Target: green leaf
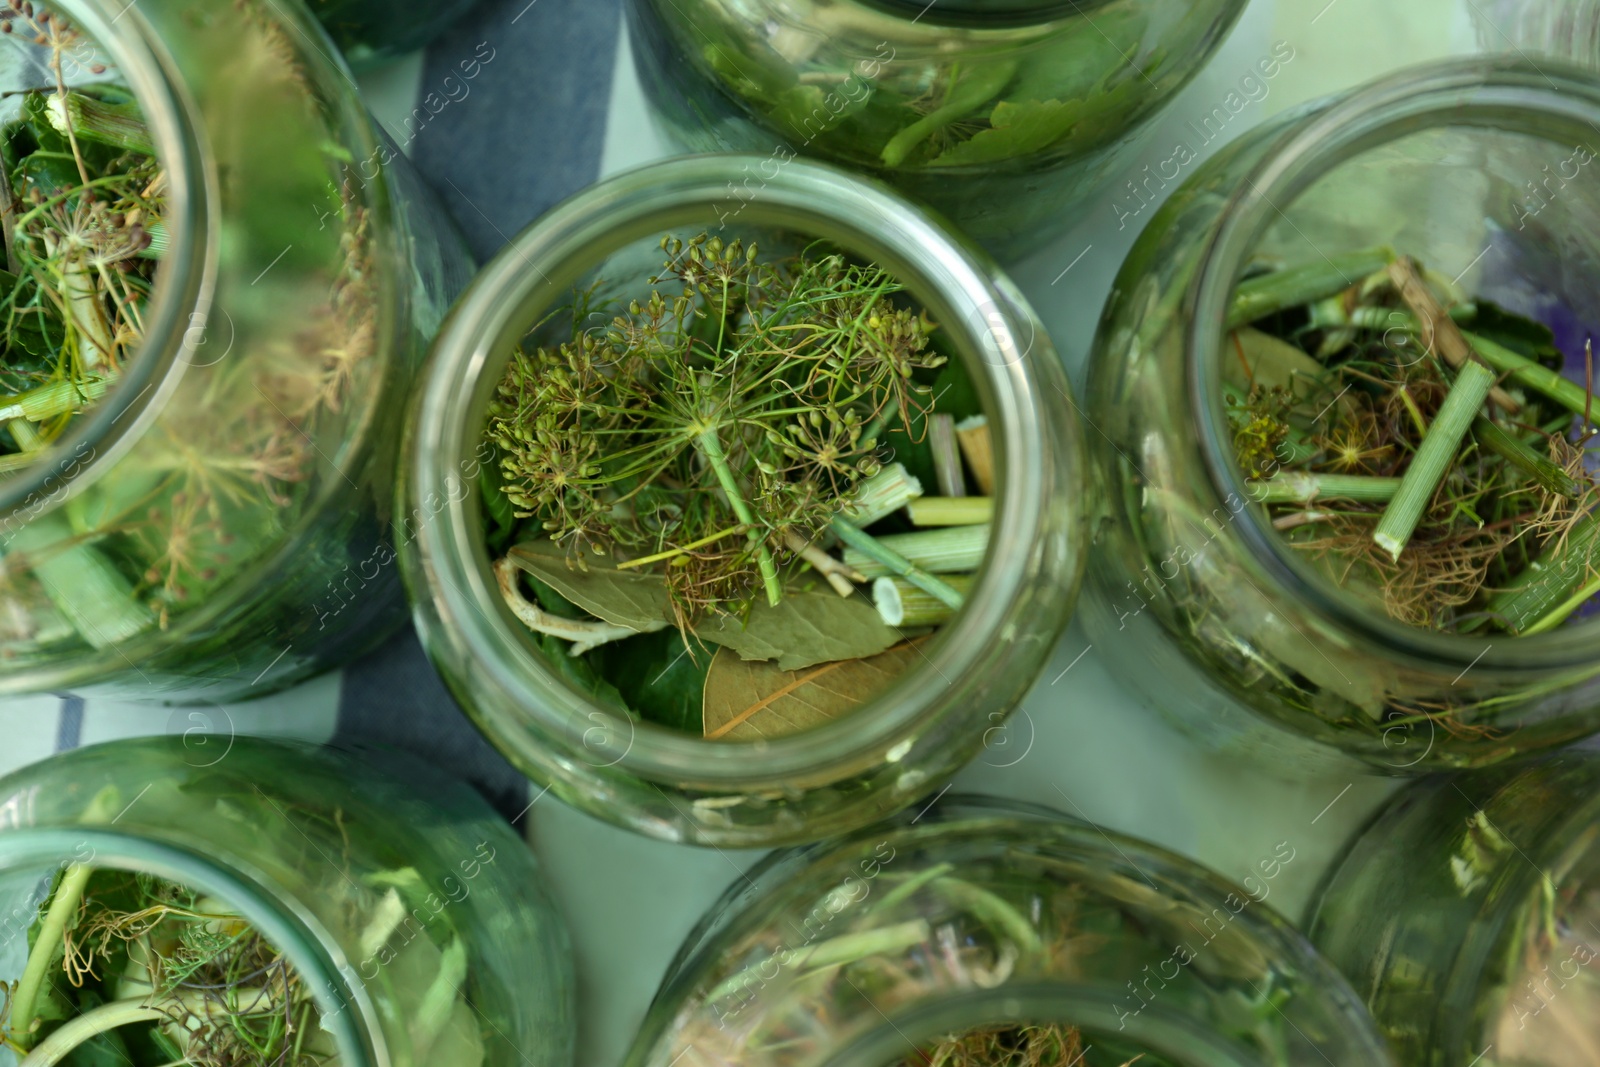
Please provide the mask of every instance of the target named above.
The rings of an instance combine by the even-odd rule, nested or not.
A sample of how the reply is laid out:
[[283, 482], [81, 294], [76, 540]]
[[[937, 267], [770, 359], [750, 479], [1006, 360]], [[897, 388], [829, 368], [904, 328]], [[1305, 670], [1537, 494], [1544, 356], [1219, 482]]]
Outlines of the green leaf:
[[705, 686], [703, 717], [706, 738], [743, 741], [781, 737], [819, 726], [858, 709], [920, 660], [921, 655], [911, 643], [903, 643], [872, 657], [824, 663], [802, 671], [786, 670], [769, 662], [750, 662], [739, 659], [727, 649], [719, 651], [711, 663]]
[[696, 642], [692, 636], [687, 640], [677, 629], [667, 629], [604, 645], [589, 654], [598, 670], [615, 681], [623, 699], [642, 719], [697, 735], [702, 732], [701, 708], [706, 676], [717, 648]]
[[1085, 100], [999, 102], [990, 116], [991, 128], [978, 133], [968, 140], [952, 146], [931, 162], [936, 166], [956, 166], [991, 163], [1033, 154], [1051, 146], [1070, 132], [1073, 127], [1096, 110], [1096, 106]]
[[726, 615], [703, 621], [694, 632], [702, 640], [729, 647], [746, 660], [776, 660], [780, 669], [790, 671], [829, 661], [865, 658], [883, 651], [901, 639], [898, 632], [884, 623], [875, 608], [862, 596], [840, 597], [829, 588], [789, 592], [775, 608], [760, 600], [753, 605], [745, 621]]
[[[994, 98], [1010, 81], [1016, 70], [1015, 61], [968, 63], [966, 70], [958, 63], [951, 69], [951, 83], [940, 106], [899, 131], [884, 147], [880, 157], [885, 165], [896, 168], [906, 162], [916, 147], [941, 129], [968, 116]], [[1007, 105], [1002, 102], [995, 110]]]
[[510, 541], [516, 526], [515, 509], [504, 492], [497, 472], [498, 461], [484, 463], [480, 468], [479, 485], [486, 523], [490, 528], [487, 532], [487, 542], [492, 553], [499, 555]]
[[509, 550], [508, 556], [518, 568], [533, 576], [591, 615], [615, 625], [644, 630], [656, 626], [669, 616], [670, 599], [665, 581], [660, 575], [629, 570], [624, 572], [591, 556], [584, 570], [572, 565], [564, 552], [547, 541], [523, 542]]
[[1561, 369], [1564, 358], [1556, 346], [1554, 333], [1549, 327], [1538, 321], [1512, 312], [1490, 301], [1479, 299], [1475, 301], [1477, 312], [1468, 328], [1476, 335], [1484, 337], [1518, 354], [1556, 369]]
[[575, 657], [569, 654], [570, 643], [554, 636], [529, 632], [531, 637], [548, 659], [552, 668], [571, 686], [590, 697], [598, 704], [615, 708], [624, 712], [633, 711], [616, 686], [599, 675], [588, 657]]

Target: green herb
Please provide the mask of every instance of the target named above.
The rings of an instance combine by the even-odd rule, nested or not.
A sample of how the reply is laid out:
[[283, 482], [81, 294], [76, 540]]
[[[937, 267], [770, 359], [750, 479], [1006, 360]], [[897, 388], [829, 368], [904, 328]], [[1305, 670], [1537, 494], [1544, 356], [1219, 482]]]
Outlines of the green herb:
[[1548, 329], [1480, 299], [1474, 301], [1409, 258], [1380, 251], [1339, 256], [1254, 277], [1240, 285], [1229, 323], [1258, 325], [1233, 330], [1224, 360], [1224, 387], [1239, 465], [1250, 479], [1249, 491], [1292, 545], [1322, 561], [1332, 577], [1397, 619], [1422, 627], [1466, 634], [1492, 628], [1519, 635], [1541, 633], [1571, 618], [1596, 591], [1592, 530], [1600, 485], [1588, 463], [1590, 390], [1561, 375], [1562, 358]]
[[[490, 521], [500, 524], [509, 508], [512, 536], [489, 530], [490, 549], [510, 541], [494, 568], [508, 607], [548, 651], [550, 639], [593, 661], [577, 688], [598, 697], [602, 682], [649, 722], [710, 736], [773, 736], [818, 724], [868, 700], [874, 687], [911, 660], [887, 653], [906, 639], [872, 604], [867, 571], [837, 554], [838, 543], [934, 591], [953, 612], [964, 595], [898, 553], [880, 531], [906, 527], [899, 510], [922, 495], [923, 483], [898, 460], [896, 438], [923, 447], [930, 415], [973, 415], [973, 387], [938, 348], [937, 328], [886, 271], [817, 244], [773, 258], [753, 246], [702, 235], [687, 241], [663, 238], [664, 270], [628, 303], [597, 304], [597, 286], [575, 296], [568, 335], [565, 314], [544, 320], [513, 355], [490, 408], [485, 435], [501, 459], [483, 498]], [[808, 671], [851, 682], [825, 715], [794, 711], [821, 683], [764, 700]], [[944, 464], [959, 463], [952, 421]], [[601, 308], [611, 312], [608, 328], [591, 326]], [[966, 566], [976, 570], [983, 544]], [[750, 697], [736, 708], [729, 693]]]

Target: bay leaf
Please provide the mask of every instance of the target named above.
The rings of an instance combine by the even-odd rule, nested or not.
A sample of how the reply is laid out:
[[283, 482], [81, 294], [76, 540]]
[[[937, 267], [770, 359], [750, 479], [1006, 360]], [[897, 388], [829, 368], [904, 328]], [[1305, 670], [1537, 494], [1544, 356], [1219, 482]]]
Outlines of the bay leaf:
[[799, 671], [785, 670], [769, 661], [742, 661], [729, 647], [719, 650], [713, 659], [705, 683], [703, 711], [704, 734], [707, 739], [746, 741], [782, 737], [827, 723], [860, 707], [923, 657], [913, 643], [903, 643], [871, 657], [822, 663]]
[[884, 623], [874, 606], [863, 596], [840, 597], [829, 588], [787, 592], [775, 608], [763, 600], [755, 602], [745, 620], [731, 615], [708, 617], [694, 628], [699, 639], [733, 649], [745, 660], [776, 660], [778, 669], [792, 671], [831, 661], [858, 659], [878, 654], [902, 639], [898, 631]]
[[571, 564], [565, 551], [547, 541], [534, 541], [512, 546], [507, 556], [517, 567], [533, 576], [588, 613], [611, 624], [638, 630], [658, 629], [670, 617], [669, 596], [665, 580], [661, 575], [620, 569], [598, 558], [590, 557], [585, 570]]

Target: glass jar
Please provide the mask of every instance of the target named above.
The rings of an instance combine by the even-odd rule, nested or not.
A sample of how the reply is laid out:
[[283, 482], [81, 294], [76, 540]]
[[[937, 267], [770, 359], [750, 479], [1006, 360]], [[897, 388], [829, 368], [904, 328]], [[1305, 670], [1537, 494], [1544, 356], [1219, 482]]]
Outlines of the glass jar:
[[1481, 5], [1468, 0], [1472, 20], [1476, 27], [1479, 45], [1489, 51], [1523, 50], [1555, 56], [1593, 68], [1600, 68], [1600, 4], [1595, 0], [1485, 0]]
[[1425, 1067], [1477, 1063], [1485, 1067], [1584, 1067], [1600, 1056], [1600, 779], [1600, 753], [1571, 750], [1519, 768], [1496, 768], [1418, 782], [1399, 795], [1359, 836], [1325, 880], [1312, 913], [1310, 935], [1330, 960], [1352, 979], [1404, 1063]]
[[436, 38], [456, 20], [476, 6], [478, 0], [449, 0], [422, 5], [396, 3], [392, 0], [308, 0], [309, 6], [354, 68], [361, 70], [384, 60], [420, 49]]
[[[671, 160], [620, 175], [573, 197], [518, 236], [474, 282], [437, 342], [416, 399], [399, 520], [402, 560], [423, 645], [460, 703], [506, 758], [569, 802], [602, 818], [669, 840], [746, 847], [813, 839], [874, 820], [943, 785], [1030, 688], [1072, 609], [1079, 580], [1083, 483], [1078, 431], [1062, 366], [1020, 294], [989, 261], [954, 239], [917, 208], [882, 188], [825, 166], [795, 160], [773, 169], [758, 194], [748, 199], [729, 193], [730, 180], [771, 161], [736, 155]], [[780, 248], [823, 240], [892, 274], [940, 326], [978, 391], [998, 450], [996, 504], [987, 560], [960, 613], [920, 649], [919, 663], [880, 696], [850, 714], [806, 732], [764, 741], [711, 741], [617, 715], [573, 683], [507, 609], [492, 572], [478, 487], [487, 406], [519, 341], [549, 312], [598, 279], [640, 286], [661, 267], [661, 235], [704, 230]], [[649, 295], [623, 288], [622, 299]]]
[[[315, 43], [321, 35], [303, 7], [255, 0], [127, 5], [119, 0], [66, 0], [58, 9], [84, 36], [62, 55], [63, 74], [75, 85], [119, 80], [137, 99], [167, 183], [165, 215], [149, 228], [162, 250], [153, 293], [143, 309], [144, 340], [103, 400], [75, 420], [53, 447], [0, 482], [0, 693], [94, 690], [127, 699], [224, 701], [269, 692], [373, 646], [404, 619], [403, 594], [386, 537], [404, 394], [447, 305], [471, 271], [463, 243], [405, 162], [375, 131], [345, 68]], [[41, 84], [22, 50], [6, 47], [0, 80], [8, 90]]]
[[[393, 752], [345, 752], [308, 745], [194, 733], [111, 743], [81, 749], [32, 765], [0, 781], [0, 977], [15, 979], [27, 954], [29, 926], [56, 869], [74, 864], [154, 874], [223, 901], [271, 941], [315, 992], [324, 1027], [336, 1039], [341, 1067], [568, 1065], [575, 1044], [574, 980], [566, 932], [526, 844], [469, 789]], [[442, 1037], [426, 1038], [414, 1025], [427, 1000], [436, 1018], [451, 1010]], [[439, 985], [439, 976], [455, 974], [464, 957], [465, 967], [451, 989]]]
[[1121, 270], [1094, 344], [1089, 389], [1100, 490], [1084, 616], [1096, 647], [1131, 688], [1210, 747], [1260, 755], [1263, 767], [1292, 775], [1358, 763], [1390, 773], [1479, 765], [1568, 742], [1600, 729], [1600, 663], [1592, 620], [1536, 636], [1490, 640], [1407, 626], [1339, 588], [1274, 530], [1263, 508], [1248, 501], [1222, 399], [1223, 311], [1247, 262], [1259, 255], [1294, 262], [1387, 244], [1417, 256], [1464, 289], [1555, 326], [1566, 350], [1581, 352], [1600, 273], [1600, 185], [1572, 181], [1531, 220], [1528, 187], [1594, 139], [1600, 96], [1594, 83], [1554, 63], [1533, 66], [1512, 56], [1421, 67], [1288, 116], [1240, 138], [1188, 181], [1154, 218]]
[[[1099, 831], [1048, 809], [981, 798], [954, 798], [922, 815], [859, 831], [842, 840], [771, 854], [731, 887], [679, 950], [625, 1062], [626, 1067], [817, 1065], [876, 1067], [933, 1061], [927, 1049], [951, 1035], [986, 1027], [1059, 1026], [1076, 1028], [1086, 1067], [1120, 1067], [1136, 1058], [1141, 1067], [1286, 1067], [1311, 1063], [1372, 1067], [1392, 1062], [1370, 1019], [1342, 979], [1264, 902], [1296, 851], [1286, 841], [1240, 887], [1155, 846]], [[1069, 1052], [1042, 1062], [1078, 1064]]]
[[1139, 147], [1138, 133], [1213, 54], [1245, 6], [1243, 0], [945, 0], [934, 5], [914, 0], [633, 0], [629, 8], [633, 53], [653, 108], [672, 136], [694, 151], [727, 150], [813, 156], [873, 173], [932, 205], [998, 255], [1019, 256], [1074, 224], [1070, 209], [1116, 175]]

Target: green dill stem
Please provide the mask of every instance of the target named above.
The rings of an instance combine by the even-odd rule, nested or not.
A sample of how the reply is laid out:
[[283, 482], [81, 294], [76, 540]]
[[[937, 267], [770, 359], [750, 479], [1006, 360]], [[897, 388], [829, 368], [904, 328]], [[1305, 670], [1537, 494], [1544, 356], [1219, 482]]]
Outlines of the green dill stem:
[[959, 609], [964, 601], [962, 594], [952, 586], [917, 566], [905, 557], [863, 531], [841, 516], [835, 516], [831, 525], [846, 546], [873, 560], [888, 570], [935, 597], [953, 609]]
[[1285, 309], [1311, 304], [1349, 288], [1355, 279], [1361, 279], [1384, 267], [1396, 257], [1392, 248], [1383, 247], [1323, 258], [1319, 261], [1246, 280], [1236, 287], [1226, 321], [1226, 328], [1230, 331]]
[[53, 1032], [19, 1063], [18, 1067], [53, 1067], [65, 1059], [77, 1048], [100, 1034], [128, 1025], [162, 1020], [167, 1017], [164, 1008], [148, 1006], [143, 997], [107, 1003], [69, 1020]]
[[722, 447], [715, 426], [700, 433], [697, 438], [702, 452], [711, 465], [726, 496], [740, 522], [748, 528], [746, 532], [747, 539], [756, 549], [758, 562], [769, 604], [776, 607], [782, 600], [782, 589], [774, 562], [753, 514], [738, 485]]
[[1520, 438], [1506, 431], [1489, 419], [1480, 418], [1473, 423], [1473, 433], [1480, 445], [1524, 472], [1546, 491], [1570, 498], [1577, 498], [1580, 488], [1564, 469]]
[[[781, 965], [810, 968], [816, 970], [879, 955], [898, 953], [909, 947], [930, 940], [933, 934], [926, 919], [917, 919], [897, 924], [835, 937], [801, 949], [788, 949], [777, 954]], [[715, 1003], [747, 987], [758, 979], [755, 967], [747, 967], [725, 980], [711, 991], [707, 998], [707, 1003]]]
[[1287, 503], [1309, 503], [1316, 500], [1333, 498], [1362, 502], [1380, 503], [1391, 501], [1401, 487], [1402, 479], [1370, 476], [1284, 472], [1270, 479], [1246, 482], [1246, 488], [1253, 501], [1264, 504]]
[[1490, 601], [1489, 610], [1501, 619], [1511, 633], [1521, 635], [1544, 632], [1562, 623], [1595, 592], [1593, 576], [1600, 570], [1600, 515], [1591, 513], [1573, 525], [1559, 554], [1551, 545], [1524, 571]]
[[136, 104], [110, 104], [80, 93], [70, 92], [64, 97], [57, 95], [51, 96], [45, 104], [50, 123], [65, 134], [69, 120], [73, 131], [87, 140], [146, 155], [153, 155], [155, 150], [149, 131]]
[[632, 559], [616, 564], [615, 570], [623, 570], [636, 568], [671, 559], [735, 534], [746, 532], [746, 528], [741, 524], [711, 534], [682, 546], [648, 556]]
[[1464, 439], [1487, 399], [1496, 379], [1495, 373], [1481, 363], [1470, 361], [1462, 367], [1435, 419], [1419, 446], [1396, 494], [1387, 507], [1373, 534], [1374, 541], [1397, 561], [1454, 460]]
[[941, 527], [985, 524], [993, 521], [994, 501], [989, 497], [962, 497], [923, 497], [907, 504], [907, 513], [913, 525], [924, 527]]
[[[76, 917], [80, 901], [94, 868], [81, 864], [74, 864], [67, 867], [46, 912], [38, 935], [26, 961], [23, 973], [10, 1003], [11, 1039], [23, 1049], [32, 1046], [32, 1029], [36, 1021], [37, 1002], [49, 970], [61, 948], [67, 923]], [[91, 1031], [88, 1035], [67, 1045], [56, 1058], [40, 1062], [54, 1063], [79, 1043], [98, 1031]], [[26, 1062], [31, 1062], [35, 1056], [29, 1056]]]
[[[974, 571], [980, 566], [988, 546], [990, 527], [986, 525], [932, 529], [902, 534], [893, 534], [875, 538], [877, 544], [910, 561], [924, 571], [935, 574], [965, 573]], [[843, 561], [868, 578], [881, 577], [897, 573], [874, 557], [851, 546], [847, 546]]]
[[1040, 952], [1043, 948], [1042, 939], [1031, 923], [1011, 904], [994, 893], [958, 879], [946, 877], [935, 880], [932, 886], [952, 903], [969, 911], [977, 918], [1000, 928], [1010, 937], [1024, 957]]
[[1586, 415], [1589, 403], [1589, 395], [1586, 389], [1567, 379], [1559, 373], [1483, 337], [1470, 333], [1464, 333], [1465, 338], [1480, 357], [1494, 369], [1508, 376], [1510, 381], [1539, 392], [1579, 415]]

